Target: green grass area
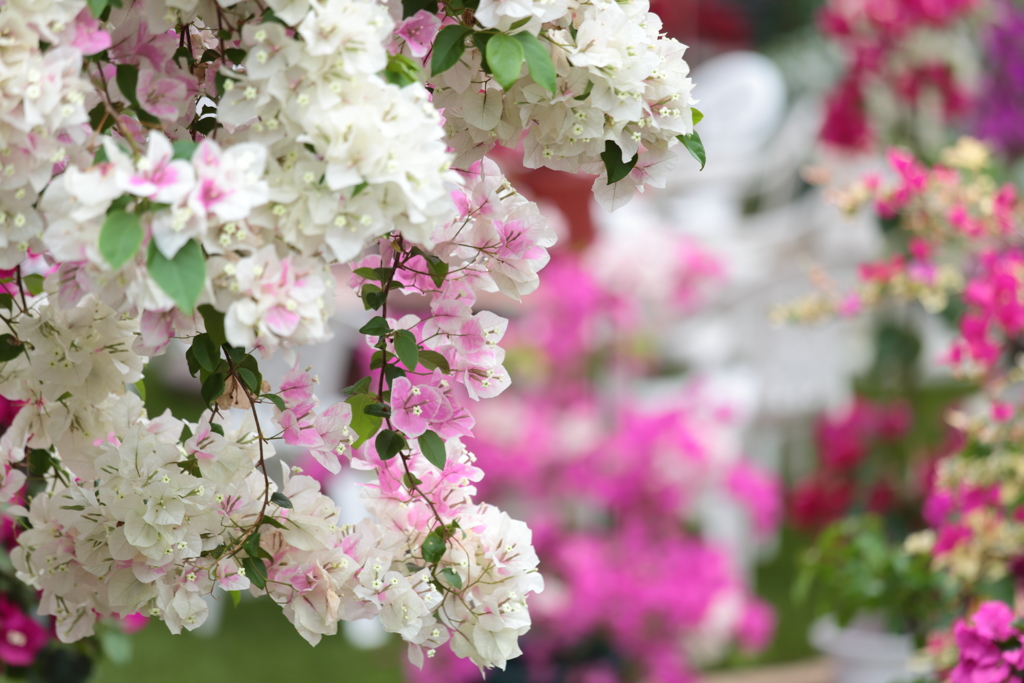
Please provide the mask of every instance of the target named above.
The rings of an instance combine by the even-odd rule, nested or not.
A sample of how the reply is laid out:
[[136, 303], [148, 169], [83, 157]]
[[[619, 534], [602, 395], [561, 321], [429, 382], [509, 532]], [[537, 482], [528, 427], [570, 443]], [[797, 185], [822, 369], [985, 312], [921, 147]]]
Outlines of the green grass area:
[[326, 637], [314, 648], [299, 636], [277, 606], [267, 598], [243, 601], [236, 609], [228, 604], [220, 632], [214, 637], [206, 638], [187, 633], [172, 636], [161, 622], [154, 620], [141, 632], [133, 636], [134, 655], [130, 664], [120, 667], [104, 661], [90, 683], [232, 683], [290, 683], [294, 681], [350, 681], [354, 683], [399, 683], [403, 680], [400, 665], [404, 658], [404, 650], [396, 638], [380, 650], [362, 651], [351, 647], [342, 635]]

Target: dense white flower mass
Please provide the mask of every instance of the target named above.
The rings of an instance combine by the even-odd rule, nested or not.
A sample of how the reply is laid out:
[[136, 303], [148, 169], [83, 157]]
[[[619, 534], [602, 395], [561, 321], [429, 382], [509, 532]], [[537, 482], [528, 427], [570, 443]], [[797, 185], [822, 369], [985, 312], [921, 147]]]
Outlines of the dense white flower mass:
[[[497, 395], [510, 384], [500, 343], [509, 321], [474, 307], [480, 290], [519, 298], [535, 290], [555, 237], [534, 204], [517, 194], [486, 154], [495, 144], [524, 145], [526, 165], [593, 173], [597, 198], [613, 208], [664, 176], [680, 143], [694, 150], [691, 86], [681, 44], [663, 37], [646, 1], [490, 0], [410, 12], [373, 0], [0, 0], [0, 270], [0, 394], [21, 406], [0, 442], [0, 504], [25, 522], [12, 558], [19, 579], [40, 592], [39, 612], [56, 618], [58, 637], [69, 642], [91, 635], [99, 618], [140, 612], [162, 619], [174, 633], [200, 626], [208, 615], [203, 596], [216, 589], [268, 594], [310, 644], [336, 632], [339, 620], [375, 617], [406, 641], [415, 664], [444, 644], [481, 667], [504, 666], [530, 624], [527, 597], [544, 589], [528, 527], [473, 499], [482, 473], [460, 439], [473, 433], [474, 419], [463, 403]], [[257, 357], [328, 340], [338, 265], [352, 268], [348, 283], [374, 315], [361, 331], [374, 349], [371, 374], [346, 391], [347, 400], [321, 409], [311, 376], [295, 367], [276, 388], [264, 381]], [[197, 423], [150, 413], [134, 388], [150, 358], [162, 354], [175, 337], [190, 344], [186, 357], [207, 408]], [[304, 448], [333, 473], [346, 464], [378, 474], [363, 496], [374, 518], [339, 527], [339, 511], [315, 480], [285, 466], [276, 484], [269, 471], [275, 440]], [[388, 298], [398, 289], [428, 298], [430, 316], [388, 317]]]

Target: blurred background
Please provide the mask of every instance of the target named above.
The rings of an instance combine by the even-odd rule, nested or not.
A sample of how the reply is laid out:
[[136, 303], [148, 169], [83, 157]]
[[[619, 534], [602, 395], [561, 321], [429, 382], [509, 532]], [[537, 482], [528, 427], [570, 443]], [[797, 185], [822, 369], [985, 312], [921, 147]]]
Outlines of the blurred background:
[[[1024, 99], [1024, 53], [1013, 33], [1024, 25], [1012, 4], [956, 0], [652, 0], [667, 32], [688, 45], [708, 162], [703, 172], [691, 158], [681, 158], [665, 189], [648, 192], [612, 215], [591, 200], [591, 178], [517, 168], [514, 153], [498, 159], [516, 187], [539, 204], [561, 236], [539, 290], [517, 306], [496, 299], [485, 306], [513, 320], [505, 343], [513, 386], [500, 398], [479, 404], [472, 448], [487, 475], [480, 494], [531, 525], [548, 588], [530, 603], [535, 625], [522, 644], [525, 656], [485, 678], [496, 683], [682, 683], [696, 680], [795, 683], [883, 683], [914, 678], [909, 662], [919, 628], [914, 618], [931, 588], [924, 569], [896, 561], [902, 538], [923, 526], [922, 508], [938, 458], [959, 448], [961, 436], [942, 417], [975, 390], [935, 362], [952, 339], [955, 305], [937, 316], [910, 305], [813, 325], [776, 325], [771, 311], [816, 287], [841, 288], [857, 279], [859, 265], [898, 249], [900, 234], [870, 211], [848, 216], [830, 202], [830, 192], [883, 165], [885, 146], [900, 143], [927, 160], [963, 132], [985, 136], [1002, 152], [1008, 178], [1021, 177], [1014, 162], [1024, 142], [1012, 129]], [[159, 623], [102, 640], [108, 658], [92, 679], [101, 683], [306, 679], [393, 683], [460, 683], [481, 680], [476, 668], [441, 651], [422, 671], [403, 666], [399, 644], [371, 622], [347, 625], [344, 632], [311, 650], [270, 602], [218, 600], [211, 620], [195, 633], [172, 637]], [[368, 362], [368, 350], [355, 344], [365, 314], [355, 297], [339, 302], [334, 341], [301, 357], [318, 372], [326, 405]], [[149, 409], [195, 419], [201, 410], [179, 350], [153, 364], [146, 382]], [[333, 478], [300, 452], [288, 455], [325, 482], [351, 522], [361, 517], [355, 474]], [[911, 595], [896, 594], [895, 583], [922, 588]]]

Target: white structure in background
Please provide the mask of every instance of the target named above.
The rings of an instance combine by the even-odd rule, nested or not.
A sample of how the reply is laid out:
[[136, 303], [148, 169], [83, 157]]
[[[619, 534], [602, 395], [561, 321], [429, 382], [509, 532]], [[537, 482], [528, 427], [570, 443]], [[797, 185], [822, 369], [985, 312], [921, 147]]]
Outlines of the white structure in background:
[[[682, 158], [664, 191], [646, 193], [616, 213], [604, 216], [602, 227], [612, 239], [642, 230], [674, 230], [693, 237], [720, 258], [726, 270], [724, 284], [714, 289], [708, 306], [678, 322], [665, 339], [665, 355], [686, 364], [710, 383], [714, 392], [746, 419], [745, 450], [762, 465], [779, 470], [783, 448], [792, 448], [799, 420], [825, 408], [839, 407], [850, 400], [850, 380], [871, 361], [870, 325], [863, 321], [846, 321], [810, 327], [777, 327], [768, 320], [772, 307], [809, 291], [808, 267], [819, 266], [839, 283], [852, 281], [858, 263], [875, 256], [882, 246], [878, 231], [871, 220], [850, 221], [823, 200], [820, 191], [806, 188], [800, 180], [800, 168], [811, 159], [821, 118], [821, 102], [811, 98], [789, 102], [784, 78], [772, 60], [754, 52], [733, 52], [712, 59], [694, 70], [695, 92], [706, 119], [699, 126], [709, 162], [702, 173], [693, 162]], [[728, 546], [743, 569], [751, 569], [756, 556], [754, 538], [738, 506], [721, 493], [711, 493], [703, 505], [702, 526], [708, 536]]]

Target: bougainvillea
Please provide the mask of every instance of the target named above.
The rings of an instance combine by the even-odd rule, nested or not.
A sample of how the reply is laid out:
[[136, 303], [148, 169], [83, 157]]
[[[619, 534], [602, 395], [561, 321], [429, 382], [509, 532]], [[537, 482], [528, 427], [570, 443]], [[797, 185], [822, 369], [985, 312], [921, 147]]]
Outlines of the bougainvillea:
[[988, 18], [986, 0], [830, 0], [823, 8], [818, 20], [821, 30], [838, 47], [844, 58], [844, 71], [828, 99], [821, 139], [830, 145], [845, 150], [867, 150], [878, 144], [908, 144], [932, 154], [946, 141], [942, 129], [952, 119], [965, 115], [977, 94], [976, 82], [981, 71], [981, 51], [975, 26]]
[[[172, 632], [199, 627], [208, 615], [203, 596], [217, 588], [269, 595], [309, 643], [336, 631], [338, 620], [374, 617], [406, 640], [414, 663], [444, 643], [479, 667], [504, 666], [531, 622], [525, 599], [543, 587], [527, 525], [473, 498], [481, 473], [462, 440], [474, 426], [464, 401], [494, 397], [510, 384], [500, 343], [506, 320], [473, 307], [480, 290], [519, 298], [535, 289], [554, 237], [534, 205], [519, 196], [485, 155], [496, 143], [525, 145], [527, 165], [593, 173], [597, 197], [612, 209], [665, 177], [678, 147], [703, 160], [682, 44], [664, 37], [646, 2], [496, 0], [386, 3], [363, 0], [6, 0], [0, 11], [0, 267], [11, 269], [0, 298], [0, 394], [22, 405], [0, 442], [0, 498], [26, 527], [11, 554], [19, 579], [40, 592], [39, 613], [55, 617], [58, 638], [71, 642], [90, 635], [98, 618], [141, 612], [164, 621]], [[320, 409], [310, 376], [296, 366], [277, 388], [264, 381], [259, 360], [327, 339], [338, 265], [353, 264], [350, 284], [373, 317], [363, 326], [378, 373], [348, 388], [346, 401]], [[331, 471], [346, 465], [377, 472], [364, 500], [376, 519], [338, 527], [338, 509], [312, 478], [286, 468], [275, 482], [270, 474], [275, 440], [307, 447]], [[195, 423], [146, 412], [143, 398], [130, 389], [173, 339], [183, 339], [207, 409]], [[426, 318], [389, 316], [395, 290], [427, 297], [431, 312]], [[19, 498], [28, 477], [46, 484]]]
[[[617, 377], [641, 378], [657, 373], [658, 353], [642, 350], [664, 321], [693, 306], [705, 288], [719, 277], [719, 267], [707, 252], [686, 241], [659, 232], [658, 239], [668, 257], [642, 259], [616, 240], [602, 237], [581, 256], [562, 255], [545, 271], [545, 280], [514, 327], [509, 349], [511, 364], [524, 359], [537, 373], [477, 412], [476, 436], [465, 443], [489, 476], [477, 484], [481, 498], [505, 503], [527, 517], [548, 585], [545, 594], [533, 602], [536, 633], [523, 639], [524, 661], [514, 680], [624, 680], [691, 681], [696, 666], [715, 660], [735, 644], [751, 650], [763, 646], [771, 635], [774, 617], [736, 571], [734, 552], [701, 536], [700, 506], [707, 495], [718, 495], [745, 511], [755, 538], [773, 532], [780, 518], [780, 497], [776, 480], [741, 456], [736, 414], [698, 382], [687, 382], [653, 405], [644, 406], [640, 395], [628, 390], [602, 391], [600, 387]], [[478, 676], [471, 666], [441, 653], [412, 678], [421, 683], [468, 683]]]

